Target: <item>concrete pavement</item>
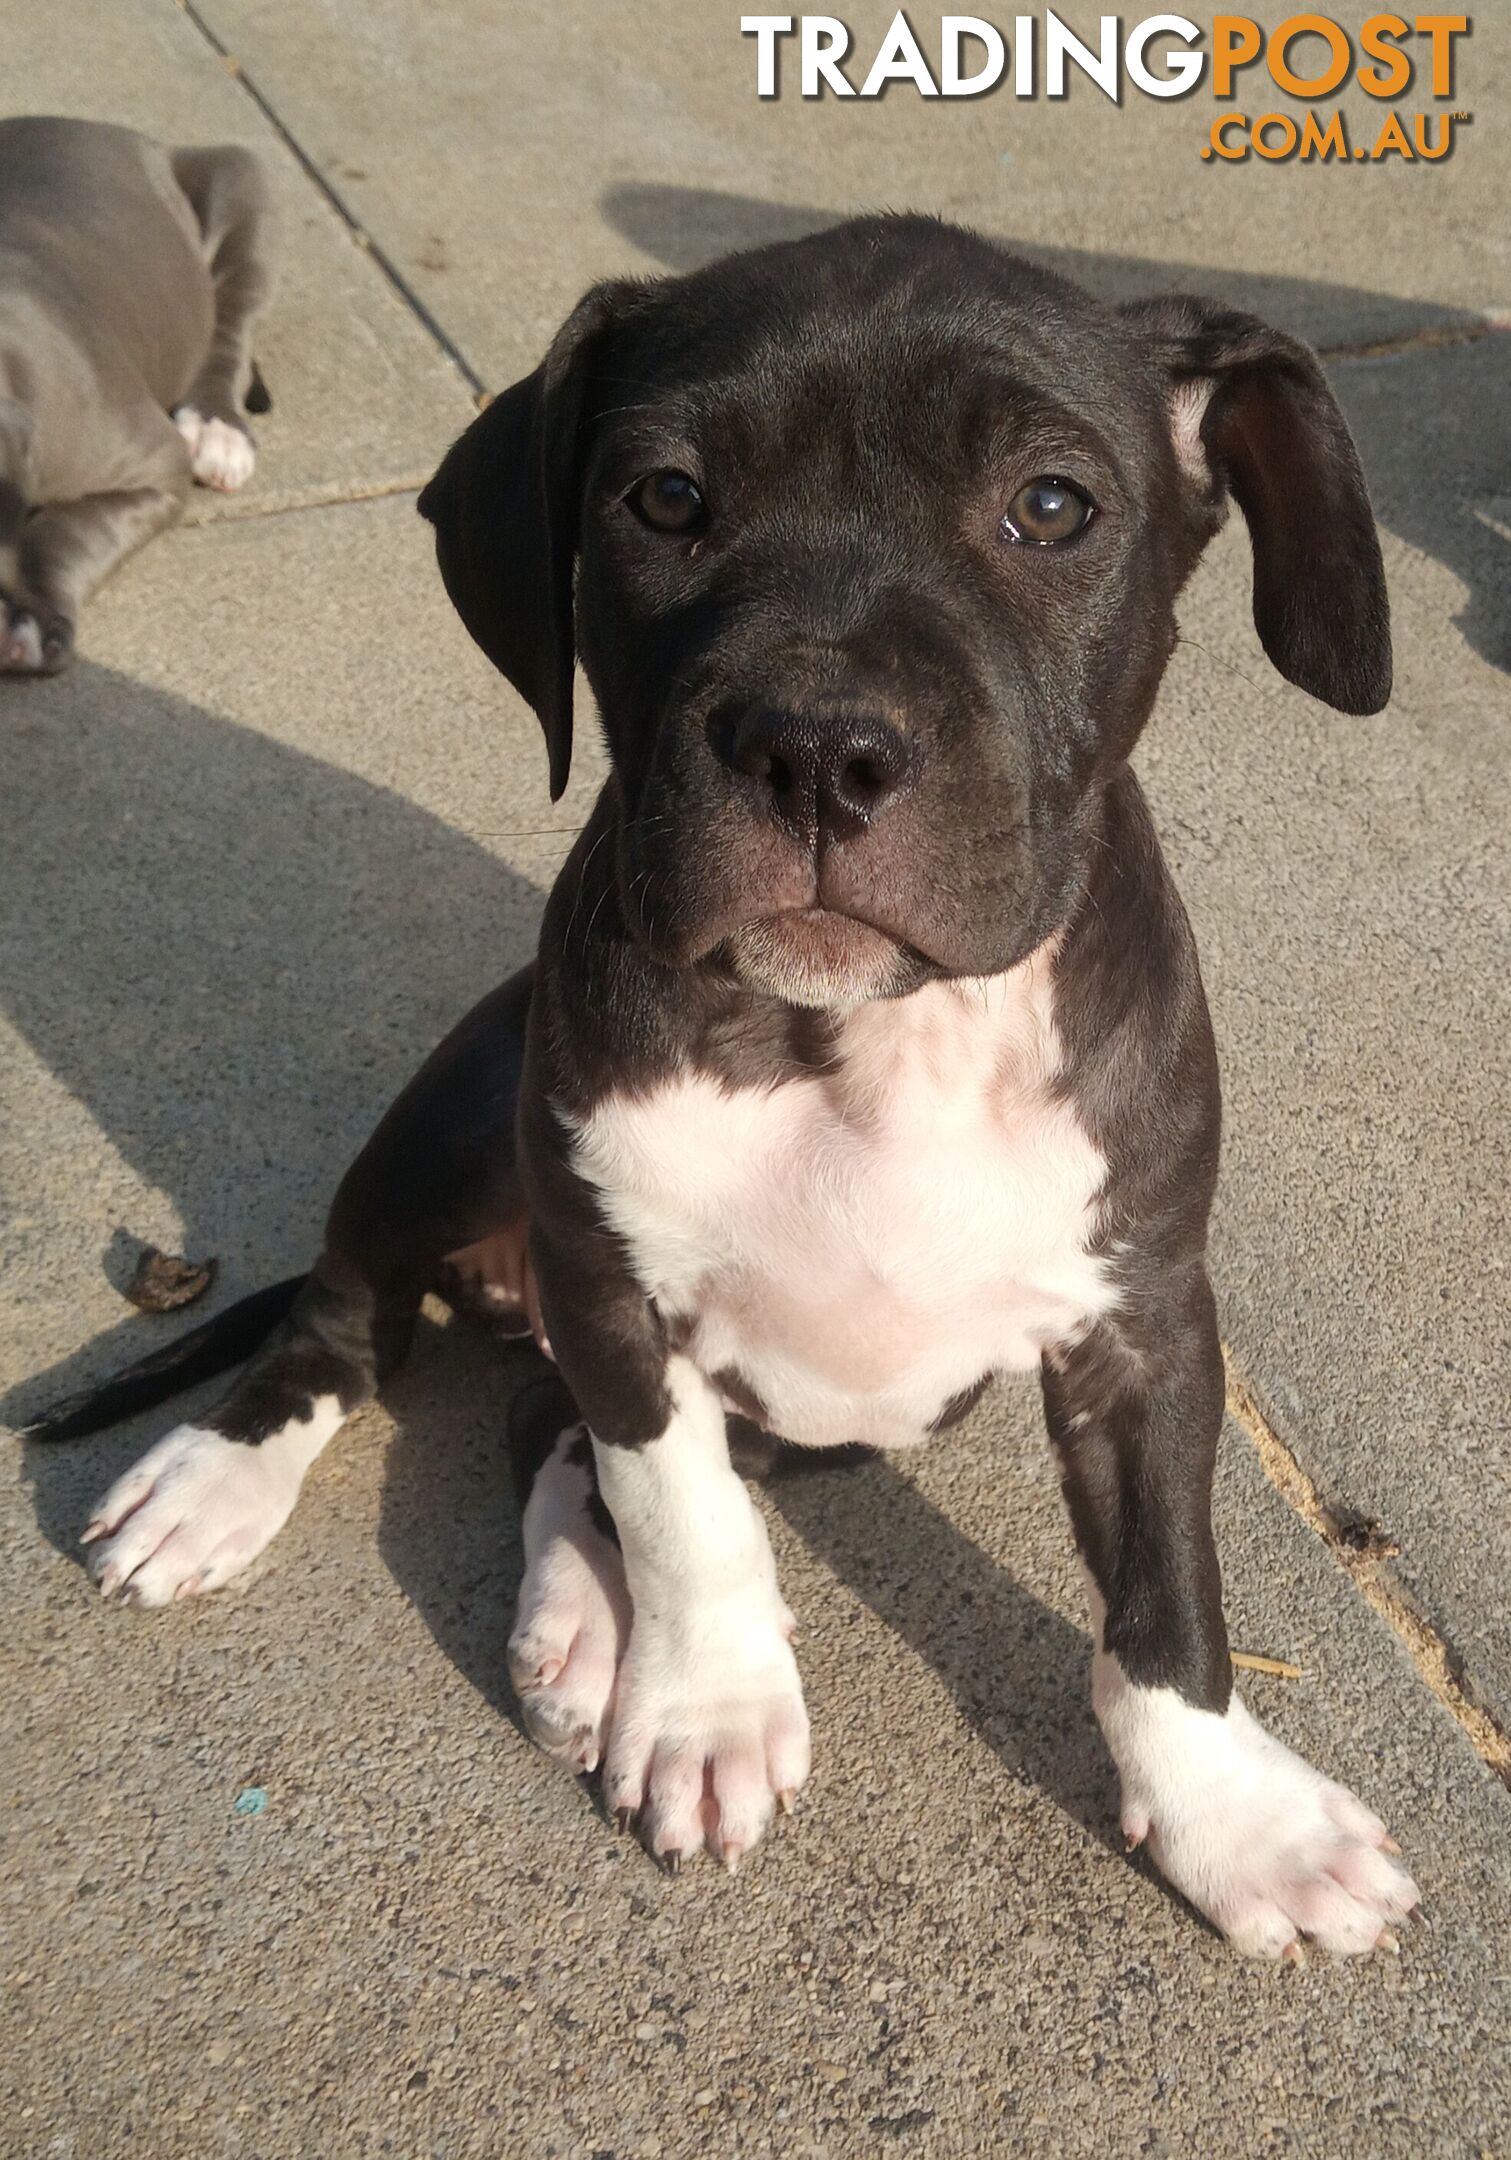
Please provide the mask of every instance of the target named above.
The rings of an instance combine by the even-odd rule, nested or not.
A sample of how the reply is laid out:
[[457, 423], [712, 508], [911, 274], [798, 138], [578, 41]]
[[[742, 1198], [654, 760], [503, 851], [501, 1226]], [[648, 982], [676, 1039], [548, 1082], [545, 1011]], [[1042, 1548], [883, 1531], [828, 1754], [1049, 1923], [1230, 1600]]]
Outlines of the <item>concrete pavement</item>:
[[246, 1587], [157, 1618], [100, 1609], [76, 1564], [86, 1505], [162, 1420], [46, 1457], [27, 1452], [0, 1515], [10, 1612], [0, 1664], [5, 1846], [3, 2154], [868, 2155], [881, 2152], [1471, 2154], [1511, 2152], [1506, 1983], [1511, 1802], [1498, 1771], [1511, 1718], [1503, 1200], [1511, 341], [1511, 277], [1491, 131], [1506, 85], [1503, 26], [1487, 12], [1464, 51], [1460, 97], [1481, 116], [1449, 166], [1349, 173], [1201, 166], [1193, 118], [1141, 102], [923, 107], [903, 92], [865, 108], [756, 104], [733, 7], [301, 9], [291, 0], [139, 0], [104, 15], [69, 1], [7, 36], [29, 104], [265, 148], [285, 201], [290, 266], [261, 351], [275, 399], [252, 488], [146, 552], [93, 607], [71, 677], [5, 694], [0, 799], [0, 1389], [8, 1416], [149, 1337], [118, 1296], [130, 1237], [221, 1256], [224, 1298], [303, 1263], [334, 1177], [395, 1088], [452, 1017], [520, 958], [597, 766], [550, 806], [536, 731], [451, 616], [410, 491], [489, 387], [521, 371], [590, 276], [670, 265], [878, 201], [941, 208], [1039, 248], [1114, 295], [1196, 281], [1327, 345], [1380, 505], [1398, 629], [1398, 695], [1378, 721], [1330, 716], [1270, 674], [1252, 637], [1242, 529], [1225, 533], [1187, 596], [1183, 644], [1140, 762], [1199, 936], [1223, 1055], [1229, 1134], [1213, 1261], [1238, 1371], [1221, 1472], [1220, 1527], [1237, 1645], [1299, 1662], [1303, 1681], [1247, 1680], [1252, 1705], [1389, 1815], [1429, 1901], [1400, 1958], [1279, 1973], [1240, 1965], [1117, 1849], [1112, 1780], [1087, 1709], [1079, 1595], [1031, 1388], [1004, 1390], [920, 1461], [780, 1485], [767, 1498], [785, 1589], [799, 1616], [819, 1766], [804, 1810], [732, 1883], [704, 1868], [665, 1883], [513, 1727], [502, 1657], [519, 1557], [499, 1445], [510, 1361], [436, 1324], [390, 1398], [342, 1435]]

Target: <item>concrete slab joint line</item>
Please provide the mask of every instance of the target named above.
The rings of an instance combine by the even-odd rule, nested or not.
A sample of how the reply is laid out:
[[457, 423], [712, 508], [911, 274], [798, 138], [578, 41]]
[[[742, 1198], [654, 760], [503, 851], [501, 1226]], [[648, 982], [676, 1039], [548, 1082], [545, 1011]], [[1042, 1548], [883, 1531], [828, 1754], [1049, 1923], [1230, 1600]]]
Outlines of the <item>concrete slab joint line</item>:
[[281, 118], [276, 109], [189, 0], [175, 0], [178, 7], [249, 96], [348, 229], [355, 243], [368, 253], [400, 299], [420, 323], [467, 383], [475, 398], [486, 399], [485, 385], [466, 357], [418, 295], [386, 252], [380, 247], [318, 165]]
[[1403, 1642], [1427, 1688], [1454, 1718], [1483, 1762], [1511, 1789], [1511, 1738], [1490, 1714], [1467, 1695], [1447, 1645], [1391, 1577], [1380, 1552], [1356, 1548], [1345, 1534], [1343, 1524], [1275, 1429], [1229, 1345], [1224, 1342], [1228, 1414], [1253, 1444], [1264, 1472], [1287, 1505], [1327, 1544], [1367, 1601]]
[[430, 466], [420, 472], [359, 486], [315, 487], [289, 500], [268, 502], [250, 498], [235, 498], [227, 503], [217, 501], [201, 510], [196, 505], [184, 522], [189, 531], [220, 525], [243, 523], [253, 519], [277, 518], [308, 511], [389, 499], [398, 496], [417, 496], [432, 475]]

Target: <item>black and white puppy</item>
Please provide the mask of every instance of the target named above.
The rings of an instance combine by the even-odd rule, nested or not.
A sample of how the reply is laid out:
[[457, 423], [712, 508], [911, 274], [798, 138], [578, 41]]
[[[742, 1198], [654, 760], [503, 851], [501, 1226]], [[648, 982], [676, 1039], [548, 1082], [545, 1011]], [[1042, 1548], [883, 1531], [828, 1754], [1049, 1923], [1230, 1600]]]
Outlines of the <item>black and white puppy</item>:
[[1176, 638], [1174, 602], [1232, 495], [1249, 521], [1258, 634], [1281, 673], [1344, 712], [1377, 711], [1390, 691], [1388, 603], [1366, 488], [1343, 420], [1311, 352], [1253, 319], [1184, 297], [1109, 309], [979, 237], [921, 218], [879, 217], [656, 284], [606, 284], [582, 300], [539, 367], [471, 425], [420, 500], [467, 628], [543, 720], [555, 793], [568, 776], [574, 653], [601, 709], [612, 774], [548, 901], [537, 961], [465, 1018], [392, 1108], [341, 1187], [313, 1274], [254, 1299], [49, 1429], [79, 1430], [227, 1361], [293, 1308], [221, 1409], [163, 1441], [106, 1496], [87, 1532], [101, 1588], [149, 1606], [221, 1585], [274, 1535], [320, 1448], [401, 1357], [426, 1288], [467, 1279], [506, 1312], [531, 1312], [575, 1401], [524, 1454], [526, 1574], [511, 1660], [532, 1730], [576, 1768], [603, 1766], [605, 1801], [661, 1856], [745, 1853], [805, 1780], [810, 1742], [791, 1629], [763, 1523], [730, 1459], [727, 1412], [798, 1445], [913, 1446], [950, 1423], [994, 1373], [1037, 1368], [1095, 1618], [1095, 1708], [1121, 1777], [1123, 1828], [1241, 1951], [1295, 1956], [1303, 1934], [1336, 1951], [1370, 1951], [1417, 1899], [1376, 1816], [1265, 1733], [1234, 1693], [1208, 1505], [1225, 1385], [1203, 1248], [1220, 1127], [1213, 1044], [1191, 935], [1128, 763]]
[[268, 409], [249, 349], [252, 329], [272, 290], [273, 218], [265, 176], [257, 157], [240, 147], [169, 148], [120, 126], [37, 115], [0, 121], [0, 673], [55, 673], [71, 659], [80, 607], [125, 557], [179, 517], [193, 481], [228, 492], [244, 485], [256, 461], [243, 411]]

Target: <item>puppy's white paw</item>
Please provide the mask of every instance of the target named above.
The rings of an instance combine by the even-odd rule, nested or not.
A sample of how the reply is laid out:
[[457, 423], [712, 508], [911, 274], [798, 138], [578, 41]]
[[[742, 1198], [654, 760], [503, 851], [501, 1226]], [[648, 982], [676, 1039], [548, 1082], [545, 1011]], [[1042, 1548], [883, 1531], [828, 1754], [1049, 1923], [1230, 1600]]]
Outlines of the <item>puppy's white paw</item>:
[[523, 1518], [526, 1570], [508, 1651], [510, 1670], [528, 1732], [547, 1754], [581, 1774], [597, 1768], [605, 1745], [617, 1674], [630, 1633], [630, 1600], [620, 1551], [595, 1516], [596, 1493], [591, 1474], [591, 1444], [584, 1426], [563, 1433], [535, 1478]]
[[220, 1587], [249, 1563], [281, 1528], [295, 1504], [306, 1467], [341, 1421], [334, 1398], [320, 1398], [311, 1420], [288, 1426], [256, 1446], [190, 1425], [179, 1427], [158, 1444], [107, 1492], [82, 1535], [91, 1547], [90, 1569], [103, 1595], [151, 1608]]
[[40, 671], [42, 663], [42, 632], [36, 618], [28, 609], [0, 599], [0, 669], [7, 672], [30, 673]]
[[53, 674], [66, 666], [73, 653], [74, 624], [55, 608], [12, 599], [0, 591], [0, 674]]
[[188, 446], [193, 477], [200, 484], [224, 493], [240, 489], [252, 475], [256, 460], [255, 448], [248, 433], [234, 423], [217, 418], [205, 418], [193, 406], [183, 406], [173, 412], [173, 420]]
[[1131, 1846], [1144, 1841], [1165, 1877], [1244, 1954], [1299, 1959], [1301, 1935], [1332, 1953], [1351, 1954], [1398, 1947], [1391, 1929], [1417, 1905], [1420, 1893], [1410, 1877], [1388, 1857], [1386, 1827], [1345, 1788], [1325, 1778], [1261, 1727], [1235, 1695], [1225, 1715], [1194, 1708], [1169, 1688], [1141, 1688], [1129, 1684], [1112, 1658], [1098, 1658], [1097, 1708], [1122, 1781], [1122, 1826]]
[[793, 1619], [772, 1581], [762, 1579], [725, 1590], [704, 1589], [695, 1600], [636, 1611], [613, 1712], [604, 1781], [605, 1803], [623, 1824], [637, 1816], [647, 1848], [674, 1869], [704, 1846], [730, 1869], [761, 1838], [778, 1804], [789, 1812], [810, 1768], [808, 1720], [792, 1646]]

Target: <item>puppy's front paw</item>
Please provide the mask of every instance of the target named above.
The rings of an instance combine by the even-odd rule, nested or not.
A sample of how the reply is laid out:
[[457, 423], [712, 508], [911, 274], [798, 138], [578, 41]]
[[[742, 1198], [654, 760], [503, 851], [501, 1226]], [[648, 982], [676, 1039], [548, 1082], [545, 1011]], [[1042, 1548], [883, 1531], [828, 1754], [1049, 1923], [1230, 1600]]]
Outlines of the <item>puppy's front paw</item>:
[[1418, 1904], [1420, 1892], [1409, 1876], [1391, 1860], [1386, 1827], [1345, 1788], [1325, 1778], [1262, 1728], [1235, 1695], [1225, 1715], [1196, 1709], [1169, 1689], [1135, 1688], [1123, 1680], [1098, 1707], [1122, 1777], [1122, 1825], [1131, 1846], [1145, 1841], [1165, 1877], [1244, 1954], [1299, 1960], [1301, 1936], [1338, 1955], [1397, 1948], [1392, 1928]]
[[621, 1668], [603, 1785], [607, 1807], [624, 1823], [636, 1816], [648, 1850], [673, 1868], [705, 1846], [731, 1870], [762, 1836], [777, 1805], [789, 1811], [810, 1769], [808, 1720], [791, 1643], [793, 1621], [774, 1584], [763, 1580], [730, 1590], [703, 1594], [695, 1604], [635, 1613], [628, 1650]]
[[55, 607], [10, 598], [0, 592], [0, 673], [50, 675], [61, 671], [73, 656], [74, 626], [71, 620]]
[[152, 1608], [220, 1587], [256, 1557], [286, 1521], [299, 1491], [300, 1477], [281, 1457], [276, 1440], [256, 1447], [194, 1426], [182, 1426], [156, 1445], [108, 1491], [82, 1536], [92, 1548], [90, 1567], [102, 1595]]
[[188, 446], [192, 474], [197, 483], [220, 492], [237, 492], [246, 482], [255, 470], [256, 452], [249, 432], [235, 421], [217, 417], [204, 417], [195, 407], [186, 405], [176, 409], [171, 417]]

